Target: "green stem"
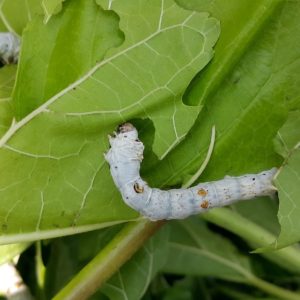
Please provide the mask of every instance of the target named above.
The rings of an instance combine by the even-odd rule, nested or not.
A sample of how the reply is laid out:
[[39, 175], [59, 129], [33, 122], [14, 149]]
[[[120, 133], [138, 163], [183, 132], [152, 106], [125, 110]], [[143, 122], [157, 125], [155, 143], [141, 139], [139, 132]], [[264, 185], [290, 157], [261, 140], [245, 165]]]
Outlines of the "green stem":
[[277, 297], [282, 300], [300, 300], [300, 294], [298, 294], [282, 288], [276, 285], [272, 284], [254, 276], [250, 278], [248, 278], [250, 284], [268, 293]]
[[143, 244], [151, 235], [161, 227], [164, 222], [152, 222], [145, 220], [140, 220], [142, 221], [128, 223], [99, 253], [97, 256], [80, 271], [52, 300], [77, 300], [87, 299], [129, 259]]
[[[275, 236], [268, 231], [244, 217], [228, 208], [218, 208], [201, 215], [204, 219], [225, 229], [236, 234], [249, 243], [253, 248], [264, 247], [271, 244], [276, 240], [276, 236]], [[260, 253], [261, 255], [284, 268], [296, 273], [300, 274], [300, 254], [299, 247], [294, 246], [290, 246], [279, 250], [264, 252]]]
[[36, 250], [35, 260], [36, 260], [36, 267], [37, 287], [37, 293], [39, 297], [40, 300], [46, 299], [44, 292], [44, 288], [45, 276], [46, 269], [42, 260], [42, 256], [41, 241], [37, 241], [35, 244]]
[[[258, 287], [262, 290], [277, 297], [282, 300], [285, 299], [293, 299], [297, 300], [299, 299], [299, 295], [283, 289], [261, 280], [257, 278], [252, 278], [251, 283], [252, 284]], [[253, 300], [253, 296], [249, 295], [249, 296], [242, 292], [240, 292], [229, 287], [224, 285], [225, 286], [218, 287], [218, 290], [223, 294], [227, 295], [230, 299], [234, 299]]]

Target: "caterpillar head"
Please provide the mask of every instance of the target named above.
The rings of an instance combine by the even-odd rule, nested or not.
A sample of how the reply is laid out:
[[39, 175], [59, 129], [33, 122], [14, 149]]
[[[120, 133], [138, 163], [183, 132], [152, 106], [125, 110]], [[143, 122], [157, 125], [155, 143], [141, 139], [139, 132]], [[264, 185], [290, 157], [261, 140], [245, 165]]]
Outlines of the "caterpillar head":
[[119, 124], [117, 131], [117, 135], [126, 138], [134, 140], [137, 140], [138, 138], [138, 133], [136, 128], [130, 123], [124, 123], [120, 125]]

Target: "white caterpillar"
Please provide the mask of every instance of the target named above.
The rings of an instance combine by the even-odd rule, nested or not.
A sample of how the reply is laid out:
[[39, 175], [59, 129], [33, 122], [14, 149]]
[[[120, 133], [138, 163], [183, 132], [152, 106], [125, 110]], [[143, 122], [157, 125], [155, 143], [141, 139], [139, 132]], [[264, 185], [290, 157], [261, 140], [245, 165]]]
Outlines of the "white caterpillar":
[[18, 37], [12, 33], [8, 32], [2, 33], [4, 32], [0, 32], [0, 58], [1, 60], [4, 64], [17, 63], [19, 57], [20, 45], [20, 41], [19, 37]]
[[119, 126], [118, 131], [113, 137], [109, 136], [109, 140], [111, 147], [105, 156], [106, 159], [110, 165], [110, 171], [117, 188], [119, 189], [126, 204], [138, 211], [143, 215], [151, 220], [172, 219], [181, 219], [197, 213], [203, 212], [211, 208], [224, 206], [240, 200], [246, 200], [261, 196], [272, 196], [276, 193], [276, 189], [272, 184], [272, 180], [277, 170], [276, 168], [262, 172], [258, 174], [249, 174], [238, 177], [233, 177], [227, 176], [222, 180], [204, 183], [201, 183], [193, 187], [185, 189], [181, 189], [161, 190], [156, 188], [152, 188], [139, 176], [140, 164], [143, 158], [144, 145], [138, 138], [138, 133], [135, 127], [129, 122]]

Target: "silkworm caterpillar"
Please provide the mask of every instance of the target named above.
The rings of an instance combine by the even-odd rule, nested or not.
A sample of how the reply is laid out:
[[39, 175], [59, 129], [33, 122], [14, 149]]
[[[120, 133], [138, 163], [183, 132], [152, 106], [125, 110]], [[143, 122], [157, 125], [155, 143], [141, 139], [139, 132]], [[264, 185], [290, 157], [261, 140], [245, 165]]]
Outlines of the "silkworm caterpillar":
[[149, 187], [147, 183], [140, 177], [140, 164], [143, 159], [144, 144], [138, 139], [138, 133], [135, 127], [129, 123], [125, 123], [119, 126], [118, 131], [114, 136], [109, 136], [109, 142], [111, 147], [104, 157], [110, 165], [110, 170], [114, 183], [120, 191], [123, 199], [125, 203], [146, 217], [152, 220], [171, 219], [182, 219], [194, 214], [198, 214], [214, 207], [218, 207], [225, 206], [240, 200], [246, 200], [261, 196], [268, 196], [272, 197], [276, 192], [276, 188], [272, 185], [272, 180], [277, 170], [276, 168], [271, 169], [257, 174], [249, 174], [237, 177], [226, 176], [223, 180], [201, 183], [191, 188], [164, 190]]
[[1, 60], [4, 64], [17, 63], [19, 57], [20, 45], [20, 39], [15, 34], [8, 32], [0, 32], [0, 58]]

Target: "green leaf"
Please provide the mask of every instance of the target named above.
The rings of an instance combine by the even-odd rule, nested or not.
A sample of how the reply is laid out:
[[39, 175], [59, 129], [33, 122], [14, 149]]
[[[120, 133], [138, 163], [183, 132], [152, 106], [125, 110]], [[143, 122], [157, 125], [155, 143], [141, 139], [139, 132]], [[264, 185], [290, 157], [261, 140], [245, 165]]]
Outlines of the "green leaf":
[[254, 0], [245, 2], [236, 0], [225, 1], [221, 0], [204, 0], [200, 1], [194, 0], [176, 0], [181, 5], [189, 9], [200, 11], [208, 11], [213, 16], [221, 21], [222, 29], [222, 33], [215, 49], [216, 53], [213, 61], [206, 69], [204, 73], [198, 75], [189, 89], [189, 93], [185, 99], [186, 103], [201, 103], [207, 100], [218, 89], [219, 85], [226, 77], [231, 70], [239, 61], [245, 52], [250, 47], [252, 42], [256, 40], [256, 35], [264, 28], [268, 26], [268, 19], [273, 15], [280, 4], [285, 1], [279, 0]]
[[[66, 1], [61, 13], [51, 18], [47, 25], [43, 24], [41, 18], [37, 18], [30, 23], [25, 33], [14, 95], [14, 101], [19, 121], [13, 125], [1, 139], [0, 169], [8, 175], [0, 179], [1, 207], [0, 221], [2, 232], [1, 242], [53, 237], [100, 228], [134, 218], [138, 215], [124, 204], [115, 188], [102, 154], [108, 147], [107, 136], [117, 124], [131, 118], [151, 118], [155, 128], [155, 136], [153, 148], [161, 158], [186, 135], [200, 108], [187, 106], [182, 103], [181, 98], [186, 87], [196, 73], [208, 63], [213, 53], [212, 48], [219, 35], [219, 22], [205, 13], [197, 13], [182, 9], [169, 0], [152, 2], [150, 11], [148, 1], [140, 1], [139, 7], [123, 1], [114, 1], [112, 8], [120, 16], [120, 27], [125, 36], [124, 44], [106, 53], [104, 59], [96, 64], [93, 59], [105, 54], [105, 49], [116, 44], [109, 39], [102, 49], [102, 54], [96, 54], [91, 42], [91, 31], [95, 40], [106, 28], [111, 28], [110, 36], [119, 37], [120, 33], [116, 27], [117, 17], [112, 11], [103, 11], [92, 1]], [[102, 25], [95, 27], [95, 20], [101, 17]], [[65, 44], [71, 34], [70, 47]], [[82, 34], [78, 35], [79, 26]]]
[[[105, 119], [106, 126], [112, 122], [116, 124], [134, 116], [147, 117], [151, 118], [155, 124], [156, 136], [153, 147], [154, 151], [163, 157], [183, 138], [193, 123], [195, 118], [199, 111], [199, 107], [189, 107], [182, 104], [181, 99], [184, 90], [195, 74], [206, 65], [213, 55], [212, 48], [219, 34], [218, 22], [204, 13], [198, 14], [187, 11], [173, 5], [173, 1], [152, 3], [149, 11], [146, 1], [142, 1], [139, 7], [114, 0], [112, 8], [120, 15], [120, 25], [125, 34], [126, 38], [122, 46], [109, 52], [103, 61], [98, 63], [76, 82], [53, 96], [54, 91], [59, 90], [74, 80], [74, 76], [65, 82], [59, 78], [54, 82], [57, 70], [57, 65], [67, 63], [66, 78], [69, 69], [78, 76], [82, 67], [82, 61], [73, 57], [71, 51], [66, 51], [64, 56], [61, 48], [65, 46], [64, 38], [68, 38], [66, 33], [70, 34], [70, 28], [66, 27], [65, 32], [59, 36], [63, 41], [62, 45], [52, 50], [54, 44], [52, 33], [41, 32], [41, 44], [47, 58], [54, 54], [58, 58], [46, 69], [40, 62], [41, 50], [37, 48], [39, 55], [35, 57], [37, 64], [32, 61], [32, 45], [37, 43], [36, 32], [32, 30], [32, 37], [24, 40], [23, 48], [28, 49], [28, 56], [22, 52], [20, 70], [14, 97], [17, 109], [17, 118], [23, 117], [44, 102], [43, 109], [51, 104], [51, 111], [63, 113], [70, 117], [90, 119], [97, 115], [98, 119]], [[90, 39], [90, 28], [87, 38], [75, 39], [76, 44], [70, 46], [76, 54], [79, 48], [86, 50], [86, 39]], [[38, 65], [38, 70], [27, 68], [28, 64]], [[68, 61], [78, 61], [78, 65], [69, 66]], [[75, 3], [67, 1], [65, 11]], [[100, 99], [95, 100], [95, 95], [103, 95]], [[33, 74], [37, 74], [35, 78], [27, 78]], [[81, 12], [78, 2], [75, 7]], [[77, 36], [72, 22], [72, 31]], [[48, 76], [43, 72], [50, 69]], [[49, 41], [49, 47], [43, 47]], [[160, 110], [154, 108], [159, 104]], [[62, 18], [68, 22], [69, 18]], [[44, 88], [48, 80], [47, 89]], [[92, 3], [86, 1], [82, 3]], [[43, 70], [42, 75], [39, 70]]]
[[214, 233], [207, 228], [204, 222], [197, 218], [190, 218], [184, 221], [176, 222], [172, 224], [171, 236], [169, 244], [169, 253], [167, 262], [163, 270], [168, 273], [192, 275], [211, 276], [227, 280], [242, 282], [246, 282], [252, 273], [249, 261], [245, 256], [241, 255], [230, 241]]
[[6, 30], [3, 31], [9, 31], [21, 35], [24, 28], [29, 21], [34, 18], [35, 14], [41, 14], [42, 12], [41, 4], [41, 0], [16, 0], [12, 1], [8, 0], [0, 0], [0, 18]]
[[18, 243], [20, 244], [16, 244], [4, 245], [0, 246], [0, 265], [10, 261], [16, 256], [22, 253], [25, 249], [29, 247], [30, 243]]
[[[13, 96], [13, 101], [16, 108], [16, 119], [23, 118], [50, 98], [54, 96], [88, 71], [99, 61], [103, 58], [108, 49], [115, 47], [121, 44], [123, 39], [122, 33], [118, 27], [118, 18], [114, 13], [104, 11], [92, 0], [85, 1], [80, 0], [67, 2], [62, 13], [53, 18], [49, 24], [45, 25], [41, 17], [36, 17], [33, 21], [28, 24], [27, 28], [22, 37], [22, 48], [16, 85]], [[64, 76], [59, 76], [58, 70], [62, 71]]]
[[163, 228], [152, 238], [135, 254], [131, 260], [122, 266], [119, 270], [100, 290], [111, 299], [118, 300], [124, 300], [128, 299], [135, 300], [141, 299], [148, 287], [152, 279], [163, 266], [168, 256], [168, 236], [169, 232], [168, 228]]
[[66, 1], [64, 0], [42, 0], [41, 5], [42, 5], [45, 16], [44, 19], [44, 23], [46, 23], [50, 20], [51, 16], [60, 12], [62, 8], [62, 2]]
[[279, 236], [274, 245], [278, 249], [296, 242], [300, 241], [300, 221], [299, 217], [300, 211], [300, 145], [300, 111], [295, 111], [290, 114], [288, 120], [278, 132], [275, 141], [275, 146], [277, 150], [285, 159], [285, 161], [275, 178], [274, 183], [278, 190], [279, 198], [280, 202], [278, 214], [278, 218], [281, 226], [281, 231]]
[[95, 256], [110, 240], [120, 229], [120, 225], [116, 225], [102, 230], [98, 230], [68, 237], [66, 237], [54, 240], [49, 246], [51, 250], [45, 276], [45, 291], [47, 298], [52, 299], [55, 294], [65, 285], [70, 281], [75, 274], [79, 272], [81, 268]]
[[274, 140], [274, 144], [276, 152], [280, 154], [283, 157], [288, 160], [291, 156], [295, 154], [296, 153], [299, 147], [300, 135], [299, 127], [300, 129], [300, 111], [292, 111], [294, 112], [290, 112], [287, 120], [278, 132]]
[[256, 276], [250, 263], [250, 258], [239, 252], [232, 242], [208, 229], [203, 221], [196, 217], [182, 221], [173, 223], [169, 245], [169, 251], [168, 260], [163, 270], [169, 273], [205, 276], [212, 276], [220, 279], [252, 285], [268, 293], [275, 295], [281, 299], [296, 299], [300, 296], [295, 293], [284, 289], [263, 280]]
[[[277, 131], [286, 119], [289, 106], [300, 106], [299, 96], [300, 88], [300, 63], [298, 59], [300, 50], [300, 31], [297, 16], [300, 10], [300, 2], [288, 2], [277, 11], [267, 23], [261, 33], [256, 37], [255, 42], [245, 52], [242, 58], [228, 76], [226, 70], [222, 70], [223, 82], [209, 99], [205, 99], [205, 106], [189, 134], [183, 142], [164, 160], [147, 172], [147, 177], [151, 179], [152, 185], [174, 185], [180, 183], [185, 175], [195, 173], [205, 156], [212, 126], [216, 126], [216, 141], [214, 151], [208, 166], [202, 176], [202, 180], [220, 179], [226, 175], [236, 175], [254, 172], [280, 165], [282, 159], [273, 151], [273, 139]], [[286, 32], [285, 23], [290, 29]]]
[[13, 117], [13, 110], [11, 100], [11, 95], [13, 88], [15, 80], [16, 70], [17, 69], [15, 65], [11, 65], [3, 67], [0, 70], [0, 136], [2, 136], [8, 129], [12, 123]]
[[203, 286], [199, 284], [199, 281], [192, 277], [187, 276], [181, 280], [177, 280], [170, 288], [166, 289], [163, 295], [159, 298], [157, 297], [158, 299], [169, 300], [183, 300], [202, 299], [208, 299], [204, 296], [207, 295], [208, 291], [205, 291], [205, 293], [200, 293], [199, 290], [204, 287]]
[[[252, 44], [244, 50], [244, 54], [237, 64], [231, 67], [231, 73], [228, 72], [227, 66], [218, 66], [223, 82], [211, 93], [209, 98], [205, 96], [205, 105], [192, 129], [184, 141], [161, 162], [144, 171], [152, 186], [172, 186], [180, 183], [189, 174], [194, 174], [205, 157], [210, 138], [211, 127], [215, 124], [217, 133], [214, 151], [210, 161], [200, 180], [203, 181], [220, 179], [227, 175], [235, 176], [264, 170], [276, 166], [281, 166], [282, 158], [274, 152], [273, 139], [279, 129], [285, 121], [287, 117], [288, 110], [300, 107], [300, 63], [299, 59], [300, 51], [300, 29], [298, 19], [300, 8], [300, 2], [287, 2], [277, 8], [270, 18], [264, 23]], [[277, 210], [273, 208], [273, 216], [271, 216], [268, 206], [258, 201], [238, 204], [235, 208], [246, 205], [249, 213], [244, 209], [239, 210], [245, 215], [254, 220], [261, 214], [261, 223], [269, 228], [274, 232], [278, 231], [274, 218]], [[198, 83], [196, 83], [188, 96], [198, 98], [203, 96], [197, 88]], [[213, 80], [213, 74], [205, 70], [199, 79], [199, 85], [203, 86], [202, 78]], [[220, 61], [227, 60], [226, 52], [216, 48], [216, 55]], [[226, 35], [232, 32], [227, 28], [230, 32], [223, 32], [223, 42], [230, 43], [232, 36], [227, 40]], [[252, 24], [254, 20], [244, 11], [243, 18]], [[235, 35], [235, 43], [245, 43], [244, 38]], [[255, 1], [258, 10], [262, 9], [263, 5]], [[224, 14], [221, 24], [229, 22]], [[227, 3], [224, 1], [224, 10]], [[234, 9], [233, 14], [237, 13]]]
[[[169, 232], [167, 227], [160, 231], [145, 244], [111, 279], [107, 281], [99, 291], [98, 295], [105, 294], [111, 299], [132, 299], [141, 299], [152, 279], [157, 272], [163, 265], [168, 254], [168, 240]], [[121, 226], [114, 226], [107, 229], [101, 230], [57, 240], [53, 243], [50, 260], [47, 266], [46, 283], [47, 296], [52, 299], [54, 294], [68, 282], [75, 274], [81, 270], [84, 265], [92, 259], [119, 230]]]

